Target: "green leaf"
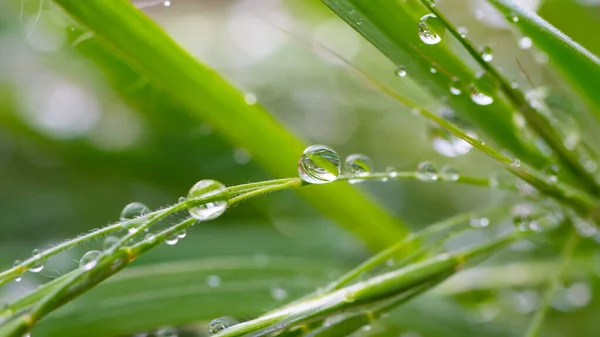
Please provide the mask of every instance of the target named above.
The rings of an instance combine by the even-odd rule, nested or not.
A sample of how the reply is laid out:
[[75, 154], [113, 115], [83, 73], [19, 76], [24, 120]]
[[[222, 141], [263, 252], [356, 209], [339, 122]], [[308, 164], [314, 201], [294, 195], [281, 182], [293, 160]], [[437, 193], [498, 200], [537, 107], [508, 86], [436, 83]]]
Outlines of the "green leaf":
[[[513, 1], [503, 0], [488, 0], [506, 16], [517, 16], [519, 21], [515, 25], [524, 35], [532, 39], [535, 45], [550, 56], [550, 60], [571, 83], [589, 104], [596, 116], [600, 118], [600, 98], [598, 94], [598, 88], [600, 88], [600, 59], [591, 52], [536, 14], [521, 7]], [[594, 30], [587, 33], [594, 34]]]
[[[423, 44], [418, 35], [418, 21], [427, 11], [418, 1], [410, 0], [405, 2], [391, 1], [379, 1], [375, 7], [371, 0], [321, 0], [333, 11], [362, 35], [392, 61], [391, 69], [395, 66], [405, 66], [409, 76], [420, 83], [436, 97], [446, 97], [457, 114], [470, 120], [497, 143], [519, 157], [526, 158], [533, 166], [542, 167], [548, 162], [539, 152], [519, 138], [519, 132], [512, 120], [513, 112], [509, 104], [499, 96], [494, 96], [494, 104], [483, 106], [473, 103], [469, 97], [467, 85], [476, 82], [476, 73], [462, 56], [451, 50], [446, 38], [436, 45]], [[451, 95], [449, 91], [455, 77], [463, 83], [462, 95]], [[436, 69], [435, 73], [430, 72], [432, 67]]]
[[[96, 0], [82, 2], [74, 0], [54, 0], [70, 15], [93, 32], [95, 40], [139, 72], [140, 77], [160, 87], [185, 107], [191, 118], [207, 122], [234, 144], [245, 147], [261, 166], [277, 177], [297, 175], [296, 163], [306, 145], [285, 129], [258, 105], [247, 105], [243, 95], [214, 71], [196, 61], [178, 46], [155, 24], [125, 0], [107, 2]], [[321, 211], [357, 235], [370, 247], [374, 249], [385, 247], [406, 234], [406, 227], [352, 187], [341, 183], [316, 189], [309, 188], [299, 192]]]

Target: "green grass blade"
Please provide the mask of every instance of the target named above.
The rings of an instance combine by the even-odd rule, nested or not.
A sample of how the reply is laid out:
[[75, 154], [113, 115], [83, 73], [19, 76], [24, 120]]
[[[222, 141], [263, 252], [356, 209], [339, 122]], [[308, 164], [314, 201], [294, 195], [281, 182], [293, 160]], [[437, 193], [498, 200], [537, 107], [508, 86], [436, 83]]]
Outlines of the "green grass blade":
[[[155, 24], [125, 0], [107, 2], [98, 0], [85, 1], [67, 0], [55, 0], [66, 12], [93, 32], [96, 40], [139, 71], [141, 77], [159, 85], [187, 108], [192, 118], [205, 121], [221, 133], [231, 142], [247, 149], [260, 165], [276, 176], [296, 175], [296, 163], [305, 145], [285, 129], [259, 106], [246, 104], [243, 95], [215, 72], [193, 59], [178, 46]], [[347, 185], [338, 184], [317, 190], [306, 189], [300, 193], [313, 203], [318, 209], [352, 231], [374, 249], [385, 247], [407, 233], [405, 226], [373, 203], [369, 198]]]
[[[397, 65], [407, 66], [407, 74], [420, 83], [436, 97], [446, 97], [456, 113], [475, 124], [498, 144], [509, 150], [518, 157], [522, 157], [538, 168], [546, 165], [548, 160], [541, 155], [538, 150], [527, 144], [518, 137], [519, 133], [512, 119], [513, 114], [512, 109], [501, 97], [494, 97], [494, 104], [483, 106], [473, 103], [468, 95], [466, 85], [475, 81], [476, 73], [462, 58], [451, 50], [445, 39], [435, 45], [425, 45], [418, 37], [417, 28], [420, 17], [424, 14], [424, 7], [417, 1], [409, 1], [405, 3], [394, 1], [380, 1], [375, 6], [371, 0], [322, 0], [326, 5], [391, 60], [390, 71]], [[451, 95], [449, 90], [454, 77], [466, 84], [461, 95]], [[437, 69], [436, 74], [429, 71], [434, 65]]]
[[[514, 23], [523, 34], [531, 38], [535, 45], [550, 56], [550, 60], [572, 84], [590, 105], [596, 117], [600, 118], [600, 98], [597, 93], [600, 86], [600, 59], [591, 52], [533, 12], [528, 11], [518, 5], [514, 1], [502, 0], [488, 0], [505, 15], [514, 15], [518, 16], [518, 22]], [[592, 30], [587, 34], [593, 34]]]

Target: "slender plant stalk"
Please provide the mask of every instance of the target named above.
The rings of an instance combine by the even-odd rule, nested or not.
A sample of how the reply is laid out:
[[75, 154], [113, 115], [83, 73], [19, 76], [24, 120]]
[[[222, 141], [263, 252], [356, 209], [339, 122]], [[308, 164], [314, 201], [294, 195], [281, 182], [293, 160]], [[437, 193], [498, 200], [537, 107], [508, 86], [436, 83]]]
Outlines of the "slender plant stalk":
[[540, 307], [533, 318], [524, 337], [536, 337], [539, 335], [540, 329], [551, 302], [553, 297], [564, 274], [572, 260], [579, 238], [575, 230], [572, 230], [566, 242], [563, 250], [560, 264], [555, 272], [550, 279], [541, 304]]

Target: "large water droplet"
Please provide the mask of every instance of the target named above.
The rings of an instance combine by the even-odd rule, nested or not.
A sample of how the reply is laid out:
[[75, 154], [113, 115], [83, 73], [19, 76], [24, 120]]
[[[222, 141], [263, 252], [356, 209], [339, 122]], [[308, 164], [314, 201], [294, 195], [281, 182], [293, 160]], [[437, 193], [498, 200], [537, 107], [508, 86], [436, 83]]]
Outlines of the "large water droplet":
[[123, 209], [121, 213], [121, 220], [131, 219], [148, 213], [150, 212], [149, 208], [145, 205], [139, 202], [133, 202], [128, 204], [123, 208]]
[[178, 335], [178, 333], [176, 329], [172, 327], [165, 327], [156, 331], [155, 334], [156, 337], [177, 337]]
[[166, 244], [171, 246], [177, 244], [179, 240], [179, 237], [177, 233], [174, 233], [167, 237], [166, 236], [165, 242]]
[[97, 265], [98, 260], [102, 254], [102, 251], [93, 250], [85, 253], [81, 258], [79, 264], [80, 268], [84, 270], [89, 270], [93, 268]]
[[[35, 273], [41, 272], [44, 268], [45, 260], [40, 260], [32, 265], [29, 270], [30, 272]], [[39, 249], [34, 249], [32, 252], [32, 257], [36, 258], [40, 258], [41, 256], [42, 251]]]
[[493, 60], [493, 52], [491, 48], [492, 47], [486, 46], [484, 47], [483, 47], [481, 51], [481, 55], [482, 59], [486, 62], [489, 62]]
[[532, 42], [531, 38], [525, 36], [520, 39], [518, 44], [520, 48], [526, 50], [532, 47]]
[[286, 290], [282, 288], [278, 287], [276, 287], [271, 289], [271, 295], [273, 299], [277, 301], [281, 301], [285, 300], [288, 296], [288, 294]]
[[445, 27], [439, 18], [433, 14], [425, 14], [420, 20], [418, 24], [418, 34], [421, 40], [425, 43], [431, 45], [439, 43], [445, 33]]
[[313, 145], [305, 149], [301, 157], [298, 162], [298, 170], [301, 179], [306, 182], [316, 184], [322, 184], [331, 182], [337, 179], [340, 173], [341, 168], [341, 164], [339, 156], [336, 152], [327, 146], [319, 145]]
[[396, 76], [401, 77], [405, 77], [407, 74], [406, 68], [403, 66], [397, 66], [395, 70], [395, 72]]
[[452, 167], [448, 165], [445, 165], [441, 170], [439, 174], [441, 180], [446, 181], [456, 181], [459, 179], [459, 175], [457, 171]]
[[432, 162], [427, 161], [423, 161], [425, 162], [422, 162], [418, 165], [416, 175], [419, 180], [426, 181], [434, 181], [438, 179], [438, 172], [435, 166]]
[[121, 240], [117, 237], [113, 236], [109, 236], [105, 238], [103, 242], [103, 250], [108, 250], [110, 249], [120, 241]]
[[[188, 210], [191, 216], [198, 220], [203, 221], [214, 219], [218, 217], [226, 210], [228, 201], [228, 193], [226, 187], [221, 183], [217, 181], [209, 179], [204, 179], [196, 183], [190, 190], [187, 196]], [[208, 199], [208, 201], [200, 205], [194, 205], [195, 202]]]
[[494, 101], [493, 96], [495, 93], [497, 85], [497, 81], [492, 76], [487, 73], [480, 73], [476, 78], [473, 83], [469, 87], [469, 91], [471, 99], [474, 103], [484, 106], [492, 104]]
[[215, 334], [228, 328], [237, 324], [238, 322], [234, 318], [227, 316], [223, 316], [225, 317], [221, 317], [214, 320], [209, 323], [208, 328], [210, 334]]

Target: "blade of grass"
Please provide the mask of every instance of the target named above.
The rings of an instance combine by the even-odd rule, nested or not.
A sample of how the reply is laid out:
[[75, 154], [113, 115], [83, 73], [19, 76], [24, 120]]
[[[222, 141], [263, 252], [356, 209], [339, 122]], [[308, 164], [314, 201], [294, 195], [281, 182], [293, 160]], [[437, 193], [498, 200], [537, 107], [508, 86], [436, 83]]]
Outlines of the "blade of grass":
[[[258, 105], [247, 105], [244, 96], [213, 71], [196, 61], [178, 46], [155, 24], [125, 0], [107, 2], [99, 0], [82, 1], [72, 0], [54, 0], [57, 4], [76, 20], [94, 32], [95, 39], [139, 71], [141, 76], [160, 86], [188, 108], [191, 118], [202, 118], [232, 142], [247, 149], [260, 165], [276, 176], [288, 176], [296, 174], [296, 163], [305, 146], [271, 117]], [[349, 186], [339, 185], [316, 190], [309, 189], [299, 192], [321, 211], [358, 236], [372, 249], [382, 248], [407, 233], [406, 226], [373, 203], [368, 197]]]
[[594, 54], [533, 12], [528, 11], [513, 1], [501, 0], [487, 0], [505, 15], [518, 16], [518, 22], [513, 23], [522, 33], [531, 38], [535, 45], [550, 56], [550, 60], [571, 83], [590, 105], [595, 116], [600, 119], [600, 98], [597, 91], [600, 86], [600, 59]]

